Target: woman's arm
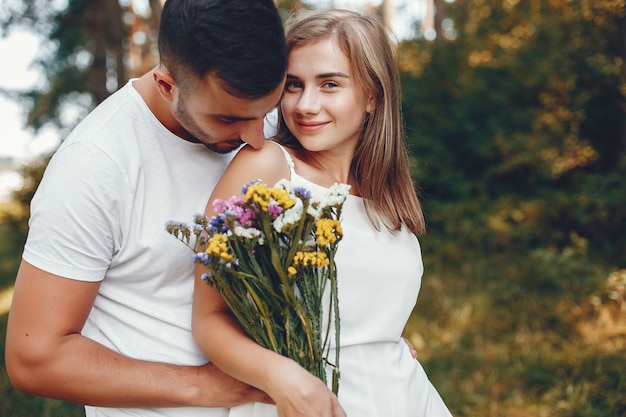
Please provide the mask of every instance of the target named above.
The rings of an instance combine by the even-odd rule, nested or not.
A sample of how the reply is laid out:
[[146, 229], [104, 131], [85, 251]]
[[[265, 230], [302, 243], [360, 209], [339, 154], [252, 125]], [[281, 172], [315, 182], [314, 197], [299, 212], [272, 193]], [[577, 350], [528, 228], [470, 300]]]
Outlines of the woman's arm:
[[[246, 335], [231, 314], [227, 306], [217, 291], [205, 283], [201, 278], [204, 268], [197, 267], [193, 303], [193, 313], [192, 330], [196, 343], [217, 367], [238, 379], [264, 391], [274, 400], [280, 417], [341, 417], [345, 416], [335, 396], [322, 381], [301, 367], [294, 361], [262, 347]], [[259, 178], [271, 186], [277, 181], [283, 178], [289, 178], [289, 169], [282, 151], [275, 145], [266, 144], [261, 150], [254, 150], [245, 146], [233, 160], [215, 189], [207, 207], [207, 215], [215, 215], [211, 204], [216, 198], [227, 199], [234, 195], [239, 195], [242, 185]]]

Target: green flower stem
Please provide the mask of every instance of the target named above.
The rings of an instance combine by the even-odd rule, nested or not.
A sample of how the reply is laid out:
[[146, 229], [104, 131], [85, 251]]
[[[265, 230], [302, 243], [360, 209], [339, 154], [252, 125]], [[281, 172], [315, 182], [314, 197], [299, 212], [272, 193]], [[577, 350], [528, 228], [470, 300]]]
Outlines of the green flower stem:
[[[300, 242], [298, 244], [294, 245], [295, 244], [289, 245], [289, 251], [285, 259], [285, 265], [282, 265], [282, 270], [286, 270], [292, 263], [296, 252], [301, 249]], [[298, 222], [296, 231], [295, 236], [301, 241], [300, 237], [301, 237], [305, 222], [308, 217], [306, 214], [308, 207], [308, 201], [303, 201], [303, 215]]]
[[247, 280], [242, 280], [242, 281], [248, 292], [248, 293], [252, 298], [256, 307], [260, 314], [265, 327], [271, 342], [272, 342], [272, 348], [277, 350], [278, 345], [274, 337], [273, 330], [271, 323], [269, 319], [270, 315], [266, 304], [261, 300], [256, 292], [252, 288], [249, 284]]
[[332, 306], [329, 310], [333, 310], [335, 329], [335, 362], [333, 367], [332, 384], [332, 391], [336, 394], [338, 393], [339, 385], [339, 375], [338, 371], [339, 367], [340, 328], [339, 313], [338, 286], [336, 267], [334, 260], [334, 255], [335, 251], [333, 249], [333, 256], [330, 257], [331, 261], [329, 265], [330, 270], [331, 290], [331, 298]]

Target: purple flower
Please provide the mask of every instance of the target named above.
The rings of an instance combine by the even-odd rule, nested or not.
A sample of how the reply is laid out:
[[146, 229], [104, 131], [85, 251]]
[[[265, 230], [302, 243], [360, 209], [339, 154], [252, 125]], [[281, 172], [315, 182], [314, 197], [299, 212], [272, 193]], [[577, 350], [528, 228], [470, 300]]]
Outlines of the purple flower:
[[211, 257], [207, 254], [204, 252], [198, 252], [192, 256], [192, 261], [195, 263], [199, 263], [204, 265], [208, 265], [211, 261]]
[[241, 194], [245, 195], [247, 191], [248, 188], [252, 185], [258, 184], [262, 182], [261, 181], [260, 179], [255, 179], [257, 180], [253, 180], [246, 184], [242, 187]]
[[311, 198], [311, 192], [307, 189], [303, 187], [294, 187], [293, 191], [294, 193], [295, 194], [307, 200]]
[[226, 223], [226, 217], [223, 213], [219, 213], [209, 219], [207, 226], [207, 230], [212, 233], [222, 233], [228, 230], [228, 226]]

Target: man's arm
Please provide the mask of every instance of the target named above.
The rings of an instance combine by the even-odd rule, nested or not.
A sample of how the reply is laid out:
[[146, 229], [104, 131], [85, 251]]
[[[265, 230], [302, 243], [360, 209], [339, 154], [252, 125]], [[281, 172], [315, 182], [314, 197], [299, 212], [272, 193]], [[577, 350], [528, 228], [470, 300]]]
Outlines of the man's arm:
[[183, 366], [137, 360], [123, 356], [80, 334], [97, 294], [99, 283], [71, 280], [45, 272], [23, 261], [17, 276], [6, 336], [6, 368], [12, 383], [17, 389], [30, 394], [59, 399], [75, 403], [111, 407], [230, 406], [250, 401], [267, 401], [266, 395], [226, 375], [210, 364], [201, 367]]

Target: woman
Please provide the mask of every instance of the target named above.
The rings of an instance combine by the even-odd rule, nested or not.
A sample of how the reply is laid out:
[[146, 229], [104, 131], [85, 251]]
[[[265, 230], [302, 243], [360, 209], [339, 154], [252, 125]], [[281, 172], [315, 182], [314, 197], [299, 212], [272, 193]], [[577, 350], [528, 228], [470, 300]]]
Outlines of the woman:
[[[218, 293], [197, 277], [194, 304], [193, 328], [195, 340], [211, 360], [224, 371], [266, 392], [276, 402], [276, 407], [264, 405], [256, 413], [245, 411], [244, 416], [278, 416], [427, 417], [451, 416], [449, 411], [402, 339], [402, 331], [415, 305], [423, 271], [418, 235], [424, 232], [424, 219], [410, 174], [404, 142], [399, 79], [391, 45], [384, 28], [375, 18], [347, 11], [301, 11], [288, 20], [286, 30], [289, 52], [286, 86], [280, 103], [276, 141], [257, 150], [245, 146], [236, 156], [210, 197], [225, 199], [240, 192], [241, 185], [258, 178], [271, 185], [284, 177], [314, 192], [320, 192], [335, 183], [348, 183], [352, 190], [343, 207], [342, 224], [344, 235], [337, 253], [341, 329], [339, 406], [334, 396], [320, 380], [310, 375], [291, 360], [260, 347], [239, 330]], [[207, 215], [214, 214], [209, 204]]]

